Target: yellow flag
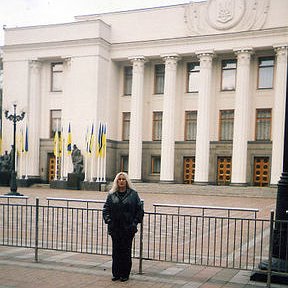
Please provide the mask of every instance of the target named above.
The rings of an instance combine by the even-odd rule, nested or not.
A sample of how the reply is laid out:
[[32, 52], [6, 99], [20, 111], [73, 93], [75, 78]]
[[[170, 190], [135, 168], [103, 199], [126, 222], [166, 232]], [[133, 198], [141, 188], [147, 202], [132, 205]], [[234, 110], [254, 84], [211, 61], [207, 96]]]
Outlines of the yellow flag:
[[59, 138], [58, 131], [55, 131], [54, 140], [54, 155], [55, 157], [59, 157]]

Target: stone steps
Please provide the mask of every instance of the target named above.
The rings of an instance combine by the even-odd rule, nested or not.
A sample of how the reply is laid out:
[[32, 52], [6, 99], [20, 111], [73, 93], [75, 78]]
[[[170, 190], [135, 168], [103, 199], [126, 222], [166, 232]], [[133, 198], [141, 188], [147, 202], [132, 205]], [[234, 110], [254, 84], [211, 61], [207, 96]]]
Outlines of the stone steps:
[[277, 188], [271, 187], [257, 187], [251, 186], [247, 187], [225, 186], [216, 186], [210, 185], [202, 186], [198, 185], [180, 184], [153, 183], [152, 183], [132, 183], [137, 191], [143, 193], [161, 193], [184, 194], [203, 195], [220, 196], [224, 196], [247, 197], [253, 197], [272, 198], [276, 198], [277, 194]]

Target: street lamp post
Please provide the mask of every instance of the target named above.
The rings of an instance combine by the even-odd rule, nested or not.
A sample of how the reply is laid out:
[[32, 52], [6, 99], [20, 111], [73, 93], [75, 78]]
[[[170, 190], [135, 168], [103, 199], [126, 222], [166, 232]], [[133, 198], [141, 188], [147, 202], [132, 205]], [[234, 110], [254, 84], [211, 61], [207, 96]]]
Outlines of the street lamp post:
[[[260, 270], [268, 270], [270, 265], [271, 264], [270, 268], [272, 271], [288, 273], [288, 223], [287, 225], [288, 218], [288, 74], [287, 72], [286, 91], [286, 98], [284, 130], [284, 142], [283, 161], [282, 174], [278, 183], [276, 206], [275, 226], [273, 232], [272, 255], [271, 263], [270, 264], [268, 260], [263, 261], [258, 264]], [[271, 279], [272, 282], [279, 283], [288, 284], [288, 277], [279, 275], [273, 275]], [[267, 274], [264, 278], [262, 273], [254, 272], [250, 278], [251, 280], [256, 281], [261, 281], [266, 280]]]
[[16, 109], [17, 105], [15, 104], [13, 104], [13, 113], [11, 114], [10, 115], [8, 110], [5, 110], [4, 114], [6, 118], [7, 119], [13, 122], [13, 131], [12, 160], [12, 167], [10, 183], [10, 192], [5, 195], [18, 196], [22, 196], [22, 194], [18, 193], [17, 190], [17, 184], [15, 167], [16, 153], [16, 123], [22, 120], [23, 120], [24, 116], [25, 116], [25, 112], [21, 112], [21, 114], [17, 115], [16, 113]]
[[[277, 197], [276, 206], [276, 221], [284, 221], [288, 221], [288, 74], [287, 72], [286, 91], [286, 98], [285, 117], [284, 140], [283, 165], [283, 169], [282, 174], [278, 183]], [[286, 222], [280, 223], [276, 222], [274, 231], [273, 256], [273, 260], [276, 272], [278, 270], [288, 273], [288, 226]]]

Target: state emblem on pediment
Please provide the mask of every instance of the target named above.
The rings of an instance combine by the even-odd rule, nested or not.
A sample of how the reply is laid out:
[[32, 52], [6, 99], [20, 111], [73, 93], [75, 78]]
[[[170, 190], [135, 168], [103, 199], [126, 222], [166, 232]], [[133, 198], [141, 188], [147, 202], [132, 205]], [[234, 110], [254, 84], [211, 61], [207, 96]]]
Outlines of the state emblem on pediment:
[[244, 0], [210, 0], [208, 6], [208, 20], [211, 25], [216, 28], [221, 29], [227, 28], [227, 26], [235, 25], [235, 23], [238, 23], [242, 18], [245, 11], [245, 5], [246, 1]]
[[199, 3], [191, 2], [186, 6], [184, 19], [187, 25], [188, 30], [193, 34], [211, 33], [219, 31], [230, 31], [234, 32], [239, 31], [262, 28], [265, 23], [269, 9], [270, 0], [207, 0], [209, 1]]

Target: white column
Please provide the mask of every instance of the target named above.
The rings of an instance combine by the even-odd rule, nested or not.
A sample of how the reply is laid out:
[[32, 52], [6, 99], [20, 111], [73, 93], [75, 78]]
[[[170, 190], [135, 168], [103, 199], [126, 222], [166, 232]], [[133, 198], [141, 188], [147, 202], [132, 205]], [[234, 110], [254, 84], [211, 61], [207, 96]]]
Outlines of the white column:
[[142, 172], [142, 141], [143, 111], [143, 99], [144, 69], [145, 57], [135, 57], [130, 59], [133, 63], [132, 86], [131, 104], [130, 125], [129, 152], [129, 165], [128, 170], [130, 179], [136, 181], [140, 181]]
[[28, 135], [29, 146], [28, 155], [29, 161], [28, 170], [27, 172], [28, 176], [39, 176], [40, 172], [39, 171], [39, 165], [40, 143], [40, 123], [39, 119], [41, 118], [40, 99], [41, 94], [40, 93], [40, 77], [41, 63], [37, 61], [30, 61], [30, 72], [28, 108], [27, 114], [28, 120], [28, 130], [29, 136]]
[[200, 183], [206, 184], [208, 183], [209, 169], [209, 159], [210, 137], [210, 121], [211, 99], [211, 88], [212, 70], [212, 66], [213, 52], [206, 52], [204, 53], [198, 53], [197, 55], [200, 60], [199, 87], [198, 100], [197, 123], [196, 149], [195, 162], [195, 183], [202, 184]]
[[[69, 85], [71, 85], [71, 78], [70, 76], [72, 59], [69, 57], [67, 57], [64, 62], [63, 65], [63, 99], [64, 99], [63, 103], [65, 103], [65, 104], [62, 109], [62, 119], [61, 123], [63, 128], [63, 139], [65, 142], [64, 149], [62, 152], [62, 158], [64, 162], [61, 166], [63, 173], [64, 178], [68, 178], [68, 173], [71, 173], [73, 170], [72, 158], [70, 154], [68, 156], [67, 147], [68, 127], [70, 122], [72, 131], [71, 135], [75, 126], [72, 124], [76, 124], [74, 122], [72, 123], [71, 119], [72, 115], [70, 115], [71, 111], [70, 105], [71, 105], [69, 89]], [[72, 142], [73, 142], [73, 134], [72, 136]], [[72, 144], [71, 142], [71, 144], [73, 148], [73, 143]]]
[[250, 119], [250, 99], [251, 95], [250, 90], [250, 61], [252, 49], [248, 48], [246, 49], [235, 50], [237, 57], [237, 74], [236, 85], [234, 111], [234, 121], [233, 142], [232, 165], [232, 174], [231, 183], [235, 185], [243, 185], [247, 184], [246, 176], [247, 170], [247, 146], [249, 127], [251, 126]]
[[164, 55], [162, 56], [165, 62], [165, 72], [163, 108], [162, 130], [161, 151], [161, 160], [160, 181], [174, 182], [174, 155], [175, 141], [174, 137], [175, 131], [175, 108], [176, 86], [176, 82], [177, 62], [179, 59], [178, 55], [174, 54], [172, 55]]
[[271, 173], [271, 177], [270, 184], [277, 184], [280, 179], [281, 174], [283, 169], [283, 163], [284, 141], [284, 135], [285, 115], [286, 95], [287, 63], [287, 45], [275, 47], [274, 46], [276, 54], [276, 64], [274, 102], [272, 112], [272, 148], [272, 158]]

